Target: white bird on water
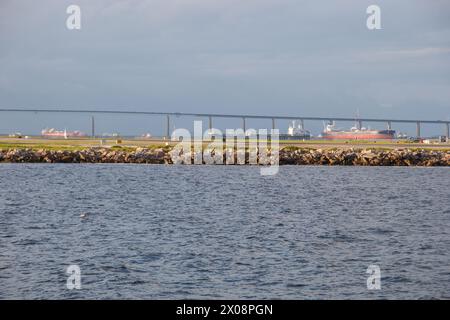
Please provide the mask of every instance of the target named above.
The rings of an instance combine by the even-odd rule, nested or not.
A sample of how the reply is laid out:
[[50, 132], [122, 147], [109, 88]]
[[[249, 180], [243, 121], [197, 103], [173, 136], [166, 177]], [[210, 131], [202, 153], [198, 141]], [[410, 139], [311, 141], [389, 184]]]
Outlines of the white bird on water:
[[86, 218], [88, 214], [84, 212], [80, 214], [80, 218]]

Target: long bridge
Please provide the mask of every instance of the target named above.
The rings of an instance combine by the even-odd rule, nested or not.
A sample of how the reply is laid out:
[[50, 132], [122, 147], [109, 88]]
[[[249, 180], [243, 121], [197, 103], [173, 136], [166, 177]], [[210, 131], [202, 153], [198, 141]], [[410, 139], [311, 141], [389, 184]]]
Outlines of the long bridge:
[[444, 129], [444, 135], [450, 138], [450, 120], [431, 120], [409, 119], [370, 118], [365, 118], [327, 117], [295, 116], [266, 115], [236, 114], [197, 113], [181, 112], [164, 112], [142, 111], [127, 111], [105, 110], [71, 109], [31, 109], [9, 108], [1, 108], [0, 112], [15, 112], [38, 113], [66, 113], [91, 114], [91, 124], [92, 136], [95, 136], [95, 127], [94, 114], [140, 115], [161, 116], [166, 117], [166, 137], [170, 137], [170, 119], [172, 116], [177, 117], [184, 116], [203, 117], [208, 118], [209, 128], [213, 128], [213, 118], [237, 118], [242, 119], [242, 128], [246, 131], [246, 119], [266, 119], [272, 121], [272, 128], [276, 129], [276, 120], [299, 120], [303, 123], [304, 120], [320, 121], [357, 121], [359, 129], [362, 127], [363, 122], [371, 122], [386, 123], [388, 129], [391, 129], [393, 123], [409, 123], [416, 124], [416, 137], [421, 137], [421, 124], [432, 124], [443, 125]]

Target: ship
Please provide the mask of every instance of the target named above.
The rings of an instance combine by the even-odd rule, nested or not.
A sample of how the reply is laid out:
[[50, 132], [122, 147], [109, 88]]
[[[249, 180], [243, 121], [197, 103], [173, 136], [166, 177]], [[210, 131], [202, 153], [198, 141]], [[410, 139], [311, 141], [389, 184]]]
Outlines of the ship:
[[305, 129], [304, 128], [302, 120], [298, 122], [294, 120], [290, 125], [289, 125], [287, 134], [280, 134], [279, 137], [280, 140], [309, 140], [312, 136], [310, 131]]
[[62, 137], [67, 139], [69, 137], [84, 137], [87, 135], [86, 134], [80, 131], [72, 131], [62, 130], [64, 131], [53, 129], [55, 128], [46, 128], [40, 132], [43, 137]]
[[153, 136], [149, 133], [145, 133], [141, 135], [140, 138], [149, 139], [153, 138], [151, 137]]
[[388, 129], [386, 130], [372, 130], [369, 128], [362, 127], [358, 128], [357, 126], [352, 127], [349, 131], [338, 129], [336, 129], [334, 121], [326, 126], [324, 130], [321, 135], [323, 139], [330, 140], [367, 140], [390, 139], [394, 139], [395, 135], [395, 130]]
[[409, 137], [407, 133], [398, 132], [397, 135], [397, 139], [408, 139]]

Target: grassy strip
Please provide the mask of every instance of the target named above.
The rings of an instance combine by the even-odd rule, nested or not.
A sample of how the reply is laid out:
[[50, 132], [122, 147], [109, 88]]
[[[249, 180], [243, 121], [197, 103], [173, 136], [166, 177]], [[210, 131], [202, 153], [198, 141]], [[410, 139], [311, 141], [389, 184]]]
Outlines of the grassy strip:
[[62, 151], [77, 151], [86, 150], [94, 147], [99, 148], [104, 148], [110, 150], [116, 151], [133, 152], [138, 148], [144, 148], [153, 150], [158, 149], [170, 150], [172, 147], [158, 144], [136, 146], [109, 145], [108, 146], [88, 145], [76, 145], [54, 144], [49, 144], [35, 143], [37, 144], [29, 143], [0, 143], [0, 150], [19, 149], [43, 150]]
[[53, 150], [58, 151], [56, 150], [67, 151], [65, 150], [72, 151], [77, 151], [87, 149], [90, 147], [82, 146], [61, 145], [39, 144], [30, 144], [8, 143], [0, 143], [0, 150], [17, 149], [27, 149], [38, 150], [42, 149], [47, 150]]
[[[400, 146], [396, 147], [372, 147], [374, 146], [366, 147], [358, 145], [351, 146], [355, 151], [362, 150], [385, 151], [393, 151], [402, 149], [406, 149], [411, 152], [424, 151], [430, 151], [449, 152], [450, 148], [442, 147], [444, 148], [432, 148], [422, 147], [424, 148], [418, 147], [404, 147]], [[281, 150], [287, 151], [308, 150], [306, 151], [315, 150], [323, 149], [320, 147], [314, 147], [292, 146], [288, 146], [284, 147], [280, 147]], [[327, 148], [322, 150], [331, 151], [348, 150], [348, 148], [336, 147], [331, 148]]]

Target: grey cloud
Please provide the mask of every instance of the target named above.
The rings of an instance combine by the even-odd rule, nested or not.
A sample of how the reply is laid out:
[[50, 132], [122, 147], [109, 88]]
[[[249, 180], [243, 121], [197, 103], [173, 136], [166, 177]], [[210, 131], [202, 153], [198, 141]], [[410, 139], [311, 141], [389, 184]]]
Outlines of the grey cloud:
[[[0, 10], [0, 106], [49, 106], [95, 106], [112, 109], [127, 106], [134, 109], [228, 113], [334, 115], [353, 115], [357, 107], [366, 116], [445, 118], [449, 116], [450, 22], [448, 18], [450, 7], [447, 1], [375, 1], [382, 9], [382, 30], [370, 31], [365, 27], [366, 15], [365, 10], [373, 1], [347, 0], [338, 2], [279, 0], [243, 0], [73, 1], [41, 1], [38, 6], [34, 1], [1, 1]], [[70, 31], [65, 28], [66, 8], [71, 3], [80, 4], [82, 11], [82, 31]]]

